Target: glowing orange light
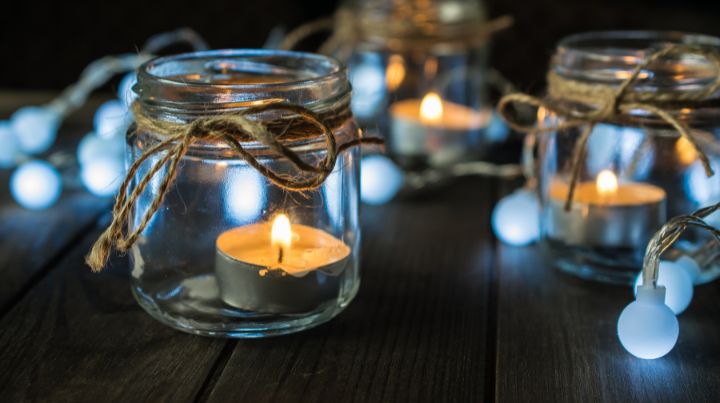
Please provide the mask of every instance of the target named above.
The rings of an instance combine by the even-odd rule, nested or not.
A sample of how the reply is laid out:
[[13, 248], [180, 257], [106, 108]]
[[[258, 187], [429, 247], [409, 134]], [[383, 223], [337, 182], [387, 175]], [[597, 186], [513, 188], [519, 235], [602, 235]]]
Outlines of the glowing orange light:
[[675, 145], [675, 150], [677, 154], [678, 160], [682, 163], [687, 165], [693, 163], [697, 158], [697, 153], [695, 149], [689, 141], [684, 137], [679, 137]]
[[612, 171], [608, 170], [602, 170], [598, 175], [596, 181], [596, 185], [598, 193], [602, 196], [606, 196], [613, 195], [617, 192], [618, 186], [618, 181], [616, 175]]
[[292, 238], [292, 231], [290, 222], [288, 217], [284, 214], [278, 214], [273, 221], [271, 232], [271, 241], [273, 246], [277, 246], [286, 249], [290, 247]]
[[404, 64], [403, 59], [400, 55], [392, 55], [389, 60], [386, 72], [386, 84], [389, 91], [393, 91], [397, 89], [405, 78], [405, 68]]
[[434, 92], [428, 92], [422, 100], [420, 107], [420, 120], [425, 124], [437, 124], [442, 120], [443, 110], [442, 100], [438, 94]]

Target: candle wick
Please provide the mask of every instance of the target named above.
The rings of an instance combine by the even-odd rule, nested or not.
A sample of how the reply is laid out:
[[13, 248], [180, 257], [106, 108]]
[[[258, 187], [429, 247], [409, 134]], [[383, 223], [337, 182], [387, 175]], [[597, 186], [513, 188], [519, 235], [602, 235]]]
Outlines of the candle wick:
[[283, 248], [280, 244], [279, 246], [278, 251], [278, 263], [282, 263], [283, 262], [284, 252]]

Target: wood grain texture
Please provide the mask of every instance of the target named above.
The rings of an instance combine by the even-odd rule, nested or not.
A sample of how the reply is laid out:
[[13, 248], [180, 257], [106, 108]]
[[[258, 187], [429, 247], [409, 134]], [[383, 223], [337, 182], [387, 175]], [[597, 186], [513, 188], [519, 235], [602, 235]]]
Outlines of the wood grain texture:
[[489, 241], [488, 214], [492, 191], [489, 181], [471, 180], [458, 187], [425, 199], [397, 203], [375, 208], [365, 207], [363, 213], [362, 285], [358, 296], [342, 314], [330, 323], [304, 333], [273, 339], [240, 341], [209, 396], [211, 402], [240, 401], [452, 401], [481, 401], [485, 395], [486, 338], [489, 304], [488, 300], [492, 263], [492, 245]]
[[681, 330], [678, 345], [668, 356], [655, 360], [643, 360], [633, 357], [623, 349], [616, 337], [616, 322], [621, 311], [633, 299], [630, 287], [611, 286], [582, 281], [554, 270], [546, 264], [536, 247], [526, 248], [500, 247], [498, 255], [499, 290], [497, 353], [497, 400], [510, 402], [549, 399], [558, 402], [604, 401], [665, 401], [669, 402], [692, 401], [720, 401], [720, 327], [717, 320], [720, 309], [720, 286], [715, 284], [698, 287], [692, 306], [679, 318]]
[[[83, 233], [89, 230], [101, 214], [110, 208], [111, 200], [107, 198], [98, 198], [85, 191], [76, 175], [77, 167], [73, 165], [58, 168], [63, 175], [63, 188], [60, 198], [55, 205], [47, 209], [39, 211], [28, 210], [21, 207], [11, 198], [10, 187], [11, 169], [0, 169], [0, 268], [3, 274], [0, 283], [0, 316], [30, 287], [48, 270], [54, 261], [61, 257], [82, 237]], [[81, 126], [69, 124], [62, 130], [53, 150], [70, 155], [74, 154], [81, 136], [86, 132]]]
[[[469, 179], [431, 194], [378, 207], [363, 207], [362, 284], [359, 295], [338, 318], [316, 329], [294, 335], [261, 340], [219, 340], [186, 335], [159, 324], [137, 306], [130, 293], [125, 261], [115, 259], [110, 269], [96, 276], [85, 269], [82, 258], [99, 232], [95, 219], [109, 204], [79, 191], [68, 192], [54, 209], [38, 213], [25, 211], [14, 205], [7, 193], [0, 192], [0, 307], [5, 303], [5, 316], [0, 319], [0, 388], [2, 401], [201, 401], [510, 401], [720, 401], [720, 284], [699, 287], [690, 309], [680, 317], [681, 333], [678, 345], [667, 357], [652, 361], [637, 360], [622, 349], [615, 335], [616, 318], [632, 297], [629, 288], [588, 283], [554, 271], [546, 264], [537, 247], [519, 248], [497, 245], [488, 223], [498, 187], [492, 179]], [[0, 173], [0, 184], [7, 183], [8, 172]]]
[[126, 262], [113, 261], [110, 268], [100, 274], [93, 274], [84, 265], [83, 256], [99, 233], [98, 228], [88, 234], [69, 256], [58, 263], [57, 267], [0, 321], [0, 386], [3, 401], [133, 402], [192, 401], [200, 389], [226, 341], [187, 335], [164, 326], [147, 315], [135, 302], [130, 292]]
[[[31, 286], [34, 278], [39, 275], [81, 235], [109, 206], [109, 200], [102, 201], [84, 192], [65, 193], [56, 206], [43, 211], [33, 211], [25, 210], [4, 197], [0, 207], [0, 270], [2, 270], [2, 281], [0, 281], [0, 312], [4, 312], [13, 301], [21, 294], [26, 287]], [[8, 184], [7, 180], [0, 180], [0, 186], [7, 188]]]

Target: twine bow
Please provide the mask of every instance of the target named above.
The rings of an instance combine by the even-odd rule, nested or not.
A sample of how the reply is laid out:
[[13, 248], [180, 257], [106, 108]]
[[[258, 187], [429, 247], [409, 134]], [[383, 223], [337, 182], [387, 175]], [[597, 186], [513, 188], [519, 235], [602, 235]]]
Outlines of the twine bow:
[[[562, 77], [553, 71], [548, 74], [548, 99], [563, 99], [582, 106], [573, 108], [521, 93], [517, 93], [504, 96], [498, 104], [498, 111], [500, 115], [511, 128], [519, 132], [532, 133], [553, 132], [571, 128], [584, 127], [574, 149], [571, 170], [572, 174], [565, 209], [570, 209], [589, 138], [596, 124], [613, 119], [636, 110], [641, 110], [657, 117], [671, 126], [691, 144], [702, 164], [707, 176], [712, 176], [714, 173], [708, 158], [701, 148], [695, 134], [683, 123], [664, 108], [663, 104], [706, 100], [720, 89], [720, 54], [715, 50], [699, 45], [667, 45], [650, 55], [632, 71], [628, 78], [617, 87], [605, 84], [589, 84]], [[694, 91], [661, 90], [645, 91], [634, 90], [633, 86], [639, 79], [642, 71], [658, 60], [673, 55], [695, 55], [703, 57], [714, 65], [716, 70], [714, 81]], [[509, 114], [507, 110], [510, 104], [519, 104], [548, 110], [565, 119], [559, 123], [547, 126], [522, 124], [515, 116]]]
[[[179, 124], [155, 119], [145, 114], [139, 103], [135, 102], [132, 107], [137, 130], [164, 135], [164, 139], [144, 152], [130, 167], [117, 195], [113, 210], [112, 222], [96, 242], [86, 258], [86, 263], [95, 271], [101, 270], [105, 265], [113, 247], [125, 253], [137, 240], [161, 205], [166, 194], [177, 173], [178, 165], [195, 141], [202, 140], [219, 141], [229, 146], [238, 156], [280, 188], [292, 191], [304, 191], [318, 188], [334, 169], [338, 155], [348, 149], [365, 143], [382, 144], [382, 139], [360, 137], [338, 145], [331, 128], [313, 112], [301, 106], [282, 103], [275, 103], [251, 108], [235, 113], [199, 118], [188, 124]], [[280, 142], [268, 128], [269, 124], [264, 124], [247, 117], [269, 111], [283, 111], [295, 114], [297, 118], [287, 124], [286, 128], [299, 121], [315, 128], [314, 137], [319, 129], [325, 139], [326, 152], [324, 158], [315, 165], [305, 162], [291, 149]], [[287, 160], [304, 175], [294, 176], [279, 174], [260, 163], [253, 154], [245, 149], [241, 143], [252, 140], [262, 143], [275, 153]], [[154, 198], [136, 227], [130, 233], [126, 231], [131, 213], [138, 199], [145, 191], [149, 183], [163, 167], [167, 169]], [[142, 164], [151, 157], [164, 152], [132, 189], [131, 184]]]

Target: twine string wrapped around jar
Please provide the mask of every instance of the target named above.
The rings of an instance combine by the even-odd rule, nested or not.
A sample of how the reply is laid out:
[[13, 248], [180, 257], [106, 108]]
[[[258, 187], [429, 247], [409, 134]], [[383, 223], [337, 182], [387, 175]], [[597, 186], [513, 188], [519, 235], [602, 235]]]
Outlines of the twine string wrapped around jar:
[[[720, 55], [715, 49], [694, 45], [668, 45], [652, 53], [641, 63], [637, 65], [629, 76], [618, 86], [603, 84], [590, 84], [563, 77], [552, 71], [548, 74], [548, 97], [543, 99], [521, 93], [510, 94], [503, 97], [498, 104], [498, 112], [510, 127], [519, 132], [532, 133], [555, 132], [571, 128], [583, 128], [572, 154], [571, 177], [565, 208], [569, 210], [572, 204], [574, 192], [585, 156], [588, 140], [596, 124], [606, 121], [610, 121], [637, 110], [653, 115], [670, 125], [691, 145], [702, 164], [708, 177], [714, 174], [708, 158], [701, 148], [697, 133], [689, 128], [667, 110], [668, 106], [686, 102], [706, 101], [720, 89]], [[642, 71], [664, 57], [685, 55], [696, 55], [704, 58], [715, 67], [714, 80], [696, 90], [690, 91], [664, 90], [641, 91], [633, 87], [638, 81]], [[507, 110], [510, 105], [519, 105], [545, 109], [564, 118], [560, 123], [548, 125], [526, 125]], [[549, 99], [560, 99], [572, 102], [576, 106], [570, 107], [553, 102]]]
[[[105, 265], [113, 247], [125, 253], [137, 240], [161, 205], [166, 194], [177, 173], [178, 165], [195, 141], [201, 140], [223, 142], [242, 159], [277, 186], [285, 190], [299, 192], [315, 189], [322, 185], [334, 168], [339, 154], [353, 147], [363, 144], [383, 144], [383, 139], [360, 136], [338, 145], [332, 127], [348, 118], [348, 104], [340, 108], [341, 112], [322, 116], [302, 106], [283, 103], [274, 103], [250, 108], [237, 112], [199, 118], [187, 124], [174, 123], [154, 118], [145, 113], [137, 100], [132, 107], [135, 120], [135, 130], [151, 132], [164, 137], [160, 142], [147, 150], [130, 166], [118, 193], [113, 209], [113, 220], [98, 239], [86, 257], [86, 263], [95, 271], [100, 271]], [[244, 142], [260, 142], [281, 158], [287, 159], [299, 171], [306, 175], [290, 176], [277, 173], [260, 163], [254, 155], [243, 147]], [[284, 145], [281, 141], [317, 138], [319, 129], [325, 140], [326, 154], [315, 166], [305, 162], [290, 148]], [[126, 229], [133, 207], [152, 179], [166, 165], [167, 170], [150, 205], [135, 228], [129, 234]], [[132, 190], [131, 183], [143, 163], [151, 157], [164, 152]], [[257, 121], [249, 117], [270, 111], [291, 113], [293, 117], [268, 121]], [[281, 134], [275, 134], [273, 129], [283, 128]]]

